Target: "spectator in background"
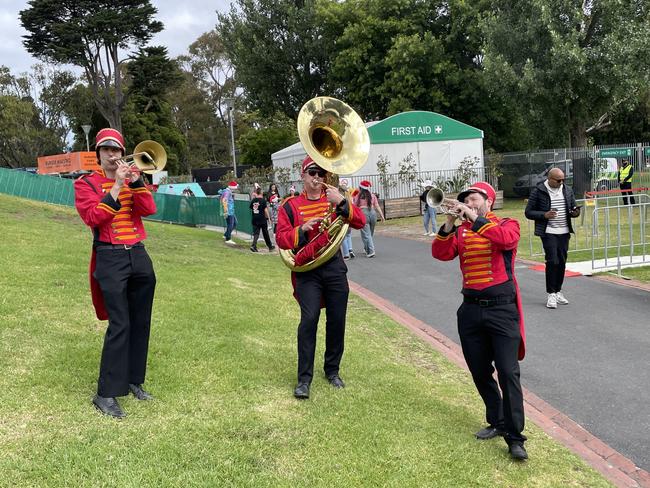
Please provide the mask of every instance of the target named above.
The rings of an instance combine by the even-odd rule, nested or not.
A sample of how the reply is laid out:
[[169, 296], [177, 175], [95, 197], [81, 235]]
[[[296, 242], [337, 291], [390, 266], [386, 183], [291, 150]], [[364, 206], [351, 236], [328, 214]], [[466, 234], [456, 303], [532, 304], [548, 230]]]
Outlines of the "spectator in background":
[[238, 189], [238, 185], [236, 181], [231, 181], [221, 195], [221, 200], [223, 212], [223, 215], [226, 221], [226, 230], [224, 234], [225, 244], [233, 245], [237, 244], [231, 239], [232, 231], [236, 228], [237, 222], [235, 213], [234, 196], [234, 192]]
[[[423, 212], [423, 223], [425, 231], [423, 235], [428, 236], [426, 235], [434, 236], [437, 231], [436, 216], [436, 212], [435, 208], [429, 206], [426, 200], [426, 196], [429, 190], [433, 188], [431, 180], [425, 180], [424, 185], [424, 190], [420, 197], [420, 201], [424, 203]], [[429, 233], [429, 222], [431, 225], [431, 230]]]
[[366, 224], [361, 230], [361, 236], [365, 251], [368, 258], [375, 258], [375, 252], [373, 236], [378, 212], [383, 222], [385, 219], [383, 213], [379, 205], [376, 195], [370, 192], [371, 182], [367, 180], [362, 180], [359, 185], [359, 191], [354, 200], [354, 204], [361, 209], [365, 216], [366, 220]]
[[275, 183], [271, 183], [269, 186], [268, 192], [266, 196], [267, 200], [270, 202], [272, 196], [275, 195], [280, 199], [281, 197], [277, 186]]
[[[624, 205], [632, 204], [633, 206], [635, 203], [635, 199], [631, 192], [632, 184], [632, 178], [634, 174], [634, 170], [628, 159], [623, 159], [618, 174], [618, 180], [620, 189], [623, 196], [623, 201]], [[628, 200], [628, 196], [629, 194], [629, 202]]]
[[[342, 242], [341, 249], [343, 256], [345, 260], [356, 257], [352, 248], [352, 241], [351, 236], [352, 228], [348, 227], [347, 233]], [[349, 180], [346, 178], [339, 178], [339, 189], [342, 193], [346, 194], [348, 190], [349, 186]]]
[[274, 236], [277, 228], [277, 223], [279, 207], [280, 203], [279, 194], [271, 194], [269, 201], [268, 207], [270, 211], [271, 220], [273, 231]]
[[535, 221], [535, 235], [541, 238], [545, 254], [545, 270], [547, 298], [547, 308], [556, 309], [558, 304], [569, 304], [568, 300], [561, 292], [564, 279], [570, 236], [573, 231], [571, 219], [580, 216], [580, 208], [576, 206], [576, 200], [572, 189], [564, 184], [565, 176], [562, 170], [558, 168], [554, 168], [549, 171], [547, 180], [538, 184], [533, 190], [528, 201], [525, 211], [526, 218]]
[[258, 252], [257, 243], [261, 229], [266, 244], [269, 251], [273, 251], [275, 248], [272, 243], [268, 231], [269, 209], [268, 211], [267, 203], [263, 196], [261, 188], [258, 186], [254, 191], [254, 197], [250, 202], [249, 207], [251, 210], [251, 216], [253, 231], [253, 241], [250, 248], [251, 252]]

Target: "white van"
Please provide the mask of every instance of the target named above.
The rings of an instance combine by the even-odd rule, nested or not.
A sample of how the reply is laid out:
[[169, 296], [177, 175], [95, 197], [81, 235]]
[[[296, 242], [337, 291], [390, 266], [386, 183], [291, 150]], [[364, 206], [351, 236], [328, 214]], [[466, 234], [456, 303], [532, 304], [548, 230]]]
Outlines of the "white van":
[[594, 190], [599, 191], [603, 191], [618, 188], [618, 181], [617, 177], [618, 169], [618, 162], [616, 158], [597, 158], [594, 162], [594, 176], [595, 186]]

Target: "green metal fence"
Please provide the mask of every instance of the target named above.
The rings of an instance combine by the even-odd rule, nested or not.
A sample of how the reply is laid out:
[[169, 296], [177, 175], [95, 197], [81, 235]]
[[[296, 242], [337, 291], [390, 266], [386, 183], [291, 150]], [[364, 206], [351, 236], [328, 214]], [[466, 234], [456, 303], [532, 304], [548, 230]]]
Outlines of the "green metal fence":
[[[23, 171], [0, 168], [0, 193], [7, 194], [48, 203], [69, 206], [74, 206], [74, 195], [73, 180], [64, 178], [34, 174]], [[225, 227], [225, 220], [222, 215], [222, 207], [219, 198], [205, 198], [181, 196], [154, 193], [154, 197], [157, 207], [157, 213], [147, 219], [171, 223], [190, 225], [208, 225]], [[238, 222], [237, 229], [248, 234], [253, 233], [248, 200], [235, 200], [235, 211]]]

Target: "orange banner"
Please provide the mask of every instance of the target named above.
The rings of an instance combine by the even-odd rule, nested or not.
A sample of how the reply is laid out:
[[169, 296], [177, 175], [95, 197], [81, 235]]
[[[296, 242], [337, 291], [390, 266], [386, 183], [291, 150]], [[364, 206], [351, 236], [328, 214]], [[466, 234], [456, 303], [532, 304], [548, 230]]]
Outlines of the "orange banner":
[[38, 157], [38, 174], [64, 173], [70, 173], [82, 170], [94, 170], [98, 168], [97, 159], [94, 152], [74, 152], [57, 155]]

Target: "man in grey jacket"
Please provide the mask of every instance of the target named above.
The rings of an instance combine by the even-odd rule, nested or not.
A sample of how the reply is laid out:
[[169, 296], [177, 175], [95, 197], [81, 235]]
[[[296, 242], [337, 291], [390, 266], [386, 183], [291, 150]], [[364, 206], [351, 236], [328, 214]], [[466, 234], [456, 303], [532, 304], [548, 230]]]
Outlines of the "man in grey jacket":
[[535, 221], [535, 235], [541, 238], [545, 254], [546, 267], [545, 271], [547, 298], [547, 307], [553, 309], [557, 308], [557, 304], [569, 304], [568, 300], [561, 292], [565, 271], [570, 235], [573, 231], [571, 219], [580, 216], [580, 207], [576, 207], [576, 200], [572, 189], [564, 184], [565, 176], [562, 170], [558, 168], [554, 168], [549, 171], [547, 180], [538, 184], [531, 194], [525, 210], [525, 217]]

